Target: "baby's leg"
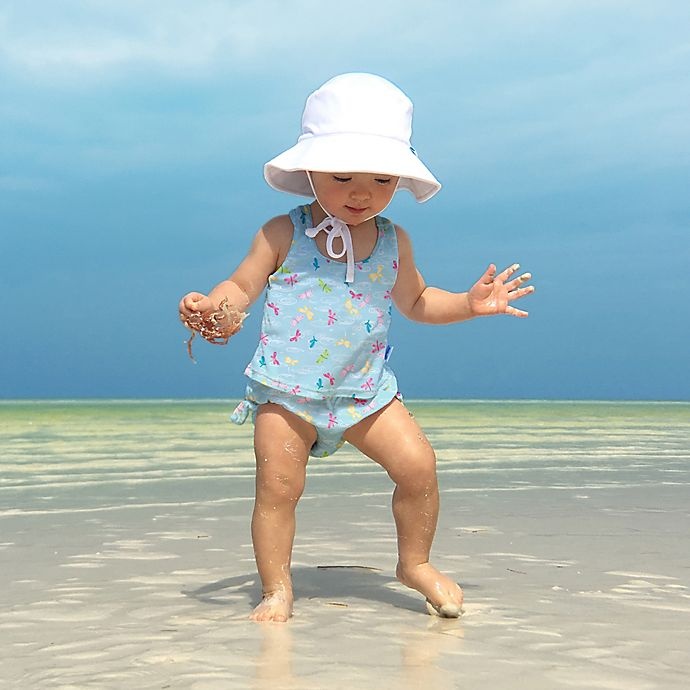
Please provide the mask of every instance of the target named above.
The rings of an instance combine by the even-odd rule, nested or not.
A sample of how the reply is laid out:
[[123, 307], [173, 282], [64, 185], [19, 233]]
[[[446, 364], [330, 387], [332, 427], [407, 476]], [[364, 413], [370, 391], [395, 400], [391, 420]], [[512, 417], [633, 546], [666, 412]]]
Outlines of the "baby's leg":
[[397, 529], [399, 559], [396, 574], [401, 582], [423, 594], [432, 608], [440, 615], [454, 617], [460, 614], [463, 597], [462, 589], [451, 579], [441, 573], [428, 562], [436, 528], [439, 508], [439, 494], [436, 473], [436, 459], [432, 448], [420, 428], [400, 401], [394, 399], [389, 405], [358, 423], [345, 433], [345, 438], [384, 468], [396, 485], [393, 497], [393, 512]]
[[252, 620], [284, 622], [292, 615], [293, 597], [290, 572], [291, 556], [295, 532], [295, 508], [304, 488], [309, 451], [315, 440], [316, 433], [313, 427], [296, 415], [275, 404], [267, 403], [259, 407], [255, 418], [256, 496], [252, 520], [252, 536], [256, 561], [262, 584], [263, 599], [251, 616]]

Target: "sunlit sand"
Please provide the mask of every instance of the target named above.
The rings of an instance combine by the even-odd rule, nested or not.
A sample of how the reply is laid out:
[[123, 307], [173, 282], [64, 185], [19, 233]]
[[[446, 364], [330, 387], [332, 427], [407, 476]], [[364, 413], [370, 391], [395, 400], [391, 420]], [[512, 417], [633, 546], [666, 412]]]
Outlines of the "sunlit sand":
[[[359, 688], [597, 688], [635, 690], [686, 688], [690, 670], [687, 632], [690, 628], [690, 502], [690, 405], [497, 404], [410, 405], [438, 451], [443, 510], [433, 554], [435, 564], [465, 589], [464, 614], [456, 620], [428, 615], [425, 599], [396, 581], [395, 532], [390, 514], [390, 482], [381, 470], [347, 446], [329, 460], [311, 460], [307, 489], [299, 507], [293, 565], [294, 615], [286, 624], [256, 624], [248, 618], [261, 597], [249, 533], [253, 486], [251, 427], [236, 428], [225, 421], [233, 404], [12, 405], [0, 404], [0, 445], [4, 449], [0, 491], [0, 655], [0, 685], [19, 688]], [[185, 425], [192, 407], [196, 434]]]

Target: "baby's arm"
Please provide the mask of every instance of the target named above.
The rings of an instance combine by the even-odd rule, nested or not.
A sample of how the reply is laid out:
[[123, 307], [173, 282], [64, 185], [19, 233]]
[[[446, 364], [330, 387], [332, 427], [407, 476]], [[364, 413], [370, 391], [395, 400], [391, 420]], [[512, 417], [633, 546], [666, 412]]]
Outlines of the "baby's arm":
[[229, 308], [243, 312], [261, 295], [271, 274], [281, 265], [289, 249], [292, 239], [293, 228], [289, 216], [280, 216], [266, 223], [256, 234], [248, 253], [231, 276], [217, 284], [208, 295], [197, 292], [191, 292], [184, 296], [179, 304], [179, 311], [183, 320], [194, 314], [218, 310], [222, 302], [226, 301]]
[[402, 228], [396, 226], [398, 242], [399, 263], [398, 276], [392, 294], [393, 299], [399, 311], [412, 320], [434, 324], [444, 324], [462, 321], [475, 317], [503, 313], [525, 318], [528, 313], [509, 305], [510, 302], [530, 294], [535, 290], [532, 286], [519, 287], [532, 277], [526, 273], [514, 279], [509, 280], [519, 267], [516, 263], [496, 276], [496, 266], [491, 264], [483, 275], [468, 292], [456, 293], [433, 287], [427, 286], [415, 263], [411, 243], [407, 234]]

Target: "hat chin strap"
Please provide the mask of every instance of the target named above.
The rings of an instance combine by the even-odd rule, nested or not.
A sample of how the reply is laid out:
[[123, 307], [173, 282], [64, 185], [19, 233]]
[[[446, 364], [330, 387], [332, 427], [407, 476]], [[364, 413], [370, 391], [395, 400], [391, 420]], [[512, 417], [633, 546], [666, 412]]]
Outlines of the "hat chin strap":
[[[306, 237], [315, 238], [322, 230], [327, 234], [326, 251], [329, 257], [336, 259], [346, 256], [346, 283], [354, 283], [354, 251], [350, 229], [347, 223], [333, 215], [327, 210], [318, 198], [313, 183], [310, 172], [306, 172], [314, 197], [326, 214], [326, 218], [315, 227], [305, 229]], [[337, 254], [332, 245], [337, 237], [341, 239], [344, 248]], [[374, 218], [377, 214], [375, 213], [362, 220], [360, 224]]]
[[[351, 235], [348, 225], [338, 217], [328, 216], [315, 227], [305, 229], [305, 234], [312, 239], [322, 231], [326, 232], [327, 236], [326, 245], [326, 250], [329, 257], [338, 259], [345, 255], [346, 259], [346, 282], [350, 283], [354, 283], [354, 252]], [[341, 238], [344, 247], [340, 253], [336, 253], [333, 248], [333, 243], [336, 238]]]

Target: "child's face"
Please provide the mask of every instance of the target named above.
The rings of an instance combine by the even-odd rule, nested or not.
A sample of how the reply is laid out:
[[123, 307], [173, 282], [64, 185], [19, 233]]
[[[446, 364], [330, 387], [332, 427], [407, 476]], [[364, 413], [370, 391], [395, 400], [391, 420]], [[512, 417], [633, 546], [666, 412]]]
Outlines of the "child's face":
[[326, 212], [342, 220], [350, 226], [355, 226], [379, 214], [387, 207], [396, 190], [399, 178], [391, 175], [363, 173], [333, 173], [311, 172], [312, 183], [319, 202]]

